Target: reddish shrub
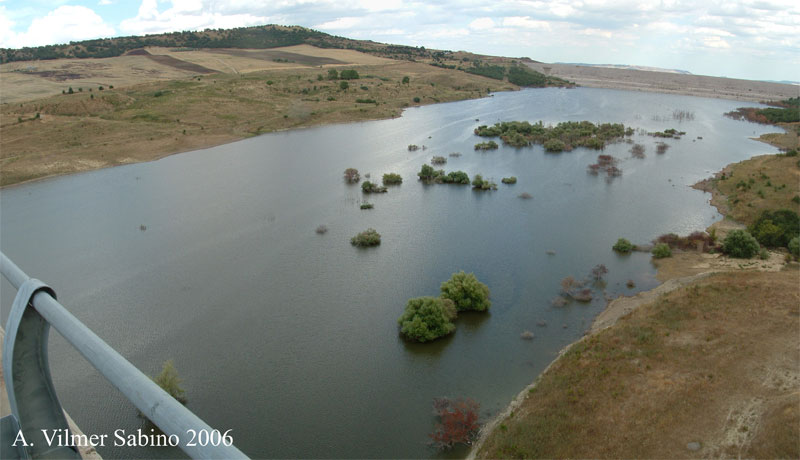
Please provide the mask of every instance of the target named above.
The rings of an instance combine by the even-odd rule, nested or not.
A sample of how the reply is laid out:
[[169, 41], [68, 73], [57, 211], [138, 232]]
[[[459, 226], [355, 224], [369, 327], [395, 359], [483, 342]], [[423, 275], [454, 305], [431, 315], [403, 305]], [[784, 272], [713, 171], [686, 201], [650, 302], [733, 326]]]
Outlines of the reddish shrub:
[[607, 267], [603, 264], [597, 264], [592, 270], [592, 276], [595, 281], [599, 281], [603, 279], [603, 278], [608, 272], [608, 271]]
[[599, 165], [604, 167], [611, 166], [615, 164], [616, 164], [616, 160], [613, 156], [609, 155], [599, 155], [598, 158], [598, 163]]
[[439, 416], [440, 420], [435, 429], [430, 435], [432, 445], [441, 450], [451, 449], [456, 444], [463, 444], [470, 445], [476, 437], [479, 429], [478, 416], [479, 404], [471, 399], [462, 399], [436, 398], [433, 403], [434, 413]]

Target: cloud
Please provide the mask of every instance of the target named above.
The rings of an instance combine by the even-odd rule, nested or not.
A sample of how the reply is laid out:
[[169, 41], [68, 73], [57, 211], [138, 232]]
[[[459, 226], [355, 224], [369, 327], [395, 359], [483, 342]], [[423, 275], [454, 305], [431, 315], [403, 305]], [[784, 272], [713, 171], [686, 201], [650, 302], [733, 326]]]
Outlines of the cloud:
[[546, 21], [536, 20], [530, 19], [530, 16], [512, 16], [503, 18], [502, 25], [505, 27], [517, 27], [529, 29], [537, 29], [550, 30], [550, 23]]
[[112, 5], [114, 1], [110, 0], [99, 0], [98, 5], [103, 6]]
[[469, 28], [475, 30], [489, 30], [495, 27], [495, 23], [491, 18], [487, 17], [482, 17], [469, 22]]
[[140, 35], [175, 31], [243, 27], [264, 24], [269, 22], [270, 18], [266, 16], [258, 16], [248, 13], [231, 13], [227, 11], [231, 5], [224, 2], [216, 3], [197, 0], [170, 0], [171, 7], [160, 12], [157, 0], [143, 0], [135, 17], [123, 20], [120, 24], [120, 30], [127, 34]]
[[[306, 26], [338, 35], [430, 48], [474, 51], [483, 54], [527, 56], [544, 61], [616, 62], [671, 67], [691, 54], [714, 70], [713, 62], [734, 61], [755, 62], [765, 56], [772, 56], [774, 69], [783, 67], [784, 79], [800, 72], [798, 67], [800, 43], [800, 3], [796, 0], [584, 0], [439, 0], [428, 2], [417, 0], [159, 0], [133, 0], [138, 7], [136, 14], [115, 24], [104, 23], [91, 9], [83, 7], [82, 15], [67, 14], [70, 10], [41, 11], [44, 0], [19, 2], [0, 0], [0, 46], [26, 46], [109, 36], [116, 32], [124, 35], [250, 26], [271, 23]], [[99, 5], [121, 4], [120, 0], [96, 0]], [[49, 5], [80, 1], [89, 0], [52, 0]], [[110, 7], [97, 9], [108, 13]]]
[[115, 36], [116, 32], [114, 28], [106, 23], [100, 16], [91, 9], [83, 6], [77, 6], [63, 5], [41, 17], [35, 18], [25, 32], [17, 33], [13, 32], [13, 27], [15, 23], [8, 18], [4, 7], [0, 7], [0, 30], [4, 31], [0, 37], [0, 46], [4, 47], [17, 48], [63, 43], [80, 40]]
[[342, 17], [334, 20], [325, 22], [321, 24], [314, 25], [313, 28], [323, 30], [337, 30], [350, 29], [355, 27], [362, 22], [362, 18], [354, 17]]

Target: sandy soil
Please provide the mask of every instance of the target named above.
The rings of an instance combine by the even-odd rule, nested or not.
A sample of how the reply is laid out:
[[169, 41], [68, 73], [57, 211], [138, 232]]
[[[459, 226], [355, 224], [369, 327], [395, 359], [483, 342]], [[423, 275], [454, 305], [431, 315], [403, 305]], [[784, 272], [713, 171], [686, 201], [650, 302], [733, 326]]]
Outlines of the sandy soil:
[[666, 93], [750, 101], [780, 100], [800, 96], [800, 86], [747, 80], [652, 71], [606, 68], [563, 64], [527, 63], [530, 67], [540, 72], [569, 80], [582, 86]]

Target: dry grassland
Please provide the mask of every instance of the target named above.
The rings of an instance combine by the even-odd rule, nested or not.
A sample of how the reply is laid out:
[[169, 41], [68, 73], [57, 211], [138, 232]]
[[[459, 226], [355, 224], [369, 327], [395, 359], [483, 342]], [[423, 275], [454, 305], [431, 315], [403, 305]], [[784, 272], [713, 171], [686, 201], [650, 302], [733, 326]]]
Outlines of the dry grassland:
[[800, 213], [800, 157], [795, 157], [772, 155], [763, 155], [730, 165], [710, 179], [698, 183], [695, 187], [712, 193], [712, 204], [728, 217], [746, 225], [752, 224], [764, 210], [789, 209]]
[[[362, 78], [348, 81], [349, 89], [340, 89], [340, 81], [327, 80], [327, 68], [311, 67], [277, 68], [263, 72], [211, 74], [161, 80], [99, 91], [98, 87], [73, 94], [63, 94], [21, 103], [3, 104], [0, 116], [0, 187], [38, 178], [155, 159], [171, 154], [215, 145], [267, 132], [325, 124], [395, 117], [400, 116], [405, 107], [488, 96], [487, 91], [502, 91], [516, 89], [514, 85], [454, 70], [448, 70], [413, 62], [389, 61], [379, 65], [335, 65], [337, 70], [356, 69]], [[148, 56], [127, 56], [115, 59], [139, 58], [146, 62], [153, 62]], [[321, 55], [336, 55], [335, 50], [322, 50]], [[404, 76], [410, 76], [410, 84], [400, 83]], [[349, 56], [356, 51], [344, 51], [339, 57]], [[192, 65], [203, 65], [209, 62], [197, 61]], [[376, 58], [367, 55], [365, 62]]]
[[76, 93], [81, 87], [87, 94], [90, 87], [96, 92], [99, 86], [121, 88], [146, 82], [171, 80], [191, 77], [194, 73], [157, 63], [145, 56], [121, 56], [113, 58], [91, 59], [67, 59], [26, 62], [13, 62], [0, 65], [0, 79], [2, 83], [2, 101], [4, 106], [60, 94], [71, 86]]
[[152, 55], [166, 55], [225, 73], [245, 73], [278, 69], [288, 69], [314, 67], [333, 67], [351, 65], [383, 65], [400, 64], [400, 62], [367, 54], [352, 50], [332, 49], [323, 49], [304, 44], [280, 48], [251, 50], [247, 49], [215, 49], [184, 51], [178, 51], [168, 48], [146, 48]]
[[492, 431], [477, 455], [482, 458], [676, 458], [721, 457], [800, 458], [800, 345], [797, 338], [800, 321], [800, 274], [796, 268], [776, 273], [728, 273], [714, 275], [657, 298], [654, 302], [638, 308], [611, 327], [574, 344], [530, 389], [521, 405]]

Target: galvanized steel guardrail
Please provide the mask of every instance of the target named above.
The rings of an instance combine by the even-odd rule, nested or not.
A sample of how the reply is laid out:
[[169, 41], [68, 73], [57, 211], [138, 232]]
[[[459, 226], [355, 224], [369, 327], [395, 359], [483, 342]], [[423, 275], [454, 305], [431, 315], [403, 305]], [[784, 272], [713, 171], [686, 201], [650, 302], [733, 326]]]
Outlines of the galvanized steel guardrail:
[[[4, 254], [0, 251], [0, 272], [18, 291], [9, 315], [3, 346], [3, 372], [12, 414], [2, 419], [4, 433], [14, 433], [14, 437], [3, 436], [0, 458], [81, 458], [76, 449], [70, 446], [49, 445], [42, 430], [51, 433], [71, 433], [53, 386], [49, 368], [47, 348], [49, 328], [53, 327], [150, 420], [168, 436], [173, 435], [179, 439], [179, 447], [192, 458], [219, 458], [228, 459], [247, 458], [229, 439], [222, 441], [218, 436], [216, 444], [199, 445], [197, 435], [204, 431], [206, 438], [218, 432], [173, 398], [89, 329], [56, 300], [55, 291], [40, 281], [29, 277]], [[24, 443], [16, 439], [19, 432], [26, 438]]]

